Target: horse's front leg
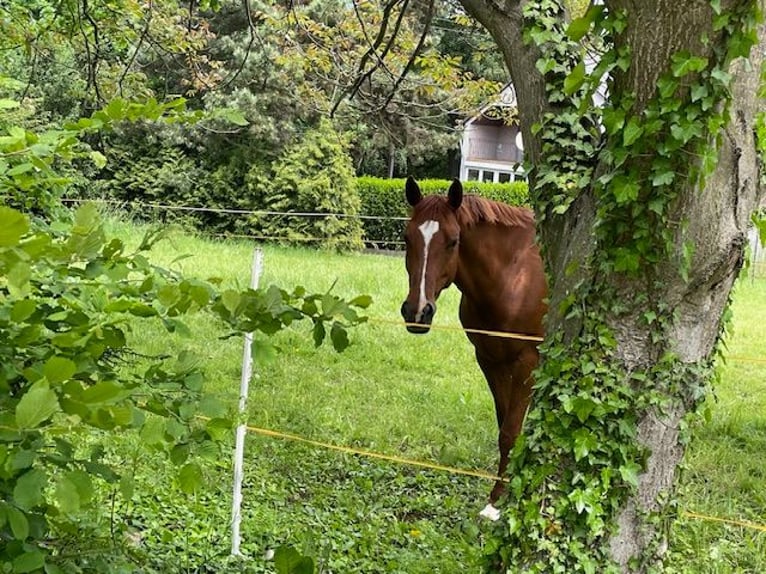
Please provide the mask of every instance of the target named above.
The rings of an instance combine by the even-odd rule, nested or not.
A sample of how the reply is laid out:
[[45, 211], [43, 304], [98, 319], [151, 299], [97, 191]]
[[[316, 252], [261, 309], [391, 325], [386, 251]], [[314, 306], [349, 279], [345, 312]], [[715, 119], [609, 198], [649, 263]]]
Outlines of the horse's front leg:
[[[494, 398], [498, 427], [498, 445], [500, 457], [498, 468], [498, 476], [503, 478], [509, 462], [509, 453], [522, 429], [523, 421], [531, 398], [533, 381], [530, 374], [537, 364], [538, 356], [534, 346], [522, 350], [512, 362], [493, 363], [481, 360], [477, 354], [478, 362], [484, 373]], [[497, 480], [490, 494], [490, 504], [482, 511], [482, 515], [495, 520], [500, 516], [494, 504], [506, 490], [503, 480]]]

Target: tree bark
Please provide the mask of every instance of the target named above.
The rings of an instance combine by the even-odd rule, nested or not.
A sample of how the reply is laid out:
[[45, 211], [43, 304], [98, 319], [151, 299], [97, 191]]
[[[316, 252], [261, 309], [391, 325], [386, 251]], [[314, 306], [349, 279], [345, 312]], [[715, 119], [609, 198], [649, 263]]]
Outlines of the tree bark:
[[[759, 26], [759, 44], [752, 49], [750, 61], [736, 60], [730, 69], [734, 77], [730, 119], [717, 146], [718, 160], [714, 170], [701, 185], [680, 177], [669, 220], [676, 222], [675, 249], [657, 266], [647, 266], [631, 277], [618, 273], [605, 275], [586, 263], [598, 259], [600, 246], [594, 237], [599, 198], [592, 187], [581, 189], [566, 213], [554, 216], [547, 207], [535, 206], [540, 222], [538, 227], [550, 280], [550, 309], [546, 324], [547, 333], [563, 333], [564, 345], [583, 335], [583, 321], [560, 314], [560, 305], [581, 282], [602, 285], [621, 296], [622, 306], [604, 318], [617, 341], [615, 358], [627, 372], [656, 368], [665, 354], [674, 353], [683, 364], [700, 364], [711, 360], [721, 333], [721, 322], [734, 281], [741, 269], [750, 217], [762, 197], [759, 182], [761, 170], [754, 125], [756, 114], [764, 106], [757, 96], [760, 70], [766, 47], [766, 28]], [[636, 439], [649, 453], [637, 487], [612, 518], [616, 526], [604, 540], [608, 553], [621, 572], [641, 572], [660, 559], [667, 545], [660, 524], [647, 521], [647, 512], [657, 511], [672, 491], [683, 450], [679, 434], [682, 419], [702, 398], [692, 395], [694, 380], [684, 388], [666, 390], [668, 407], [646, 409], [639, 418]], [[639, 114], [655, 94], [658, 78], [670, 68], [672, 56], [684, 51], [710, 59], [723, 40], [712, 26], [713, 12], [710, 3], [696, 0], [606, 0], [609, 11], [625, 10], [628, 25], [616, 42], [630, 49], [631, 63], [627, 71], [616, 70], [611, 87], [611, 102], [627, 94], [635, 94], [634, 113]], [[532, 134], [531, 126], [542, 121], [547, 112], [559, 111], [566, 103], [550, 104], [546, 92], [546, 78], [535, 66], [542, 53], [534, 43], [524, 41], [523, 0], [460, 0], [465, 9], [490, 32], [504, 56], [516, 90], [527, 161], [536, 166], [546, 162], [539, 134]], [[676, 316], [663, 340], [658, 341], [644, 318], [646, 300], [665, 302]], [[680, 255], [688, 241], [696, 248], [686, 278], [679, 275]], [[742, 4], [741, 0], [722, 1], [723, 9]], [[700, 158], [690, 157], [689, 164], [700, 164]], [[760, 11], [766, 10], [766, 2], [759, 0]], [[536, 186], [534, 170], [529, 188]], [[539, 408], [533, 398], [532, 411]], [[709, 43], [702, 40], [706, 30]]]

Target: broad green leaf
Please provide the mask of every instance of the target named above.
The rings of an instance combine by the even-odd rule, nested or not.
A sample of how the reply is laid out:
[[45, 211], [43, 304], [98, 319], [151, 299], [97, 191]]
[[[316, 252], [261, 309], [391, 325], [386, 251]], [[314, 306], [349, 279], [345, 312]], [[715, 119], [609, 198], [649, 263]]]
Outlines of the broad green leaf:
[[29, 229], [29, 223], [27, 217], [23, 214], [10, 208], [4, 206], [0, 206], [0, 247], [6, 247], [18, 245], [20, 239]]
[[42, 568], [45, 564], [45, 556], [39, 549], [34, 549], [25, 552], [13, 559], [12, 565], [14, 573], [22, 574], [23, 573], [33, 572]]
[[182, 491], [191, 494], [199, 490], [203, 484], [203, 476], [200, 466], [196, 463], [188, 463], [181, 468], [178, 475], [179, 481], [179, 485]]
[[58, 384], [71, 378], [76, 373], [76, 366], [74, 362], [64, 357], [53, 356], [47, 360], [43, 368], [43, 372], [50, 384]]
[[121, 394], [129, 392], [121, 385], [114, 381], [105, 380], [101, 381], [90, 387], [84, 390], [81, 396], [81, 401], [85, 403], [103, 403], [119, 397]]
[[162, 419], [155, 417], [147, 419], [142, 428], [140, 434], [141, 439], [145, 444], [150, 445], [160, 444], [165, 442], [164, 433], [164, 423]]
[[37, 301], [30, 299], [22, 299], [14, 302], [11, 312], [11, 320], [14, 322], [19, 323], [24, 321], [32, 315], [37, 308]]
[[54, 494], [54, 499], [56, 504], [61, 511], [65, 513], [70, 513], [77, 512], [81, 506], [81, 501], [77, 486], [66, 474], [57, 478]]
[[14, 265], [7, 274], [7, 284], [9, 292], [12, 297], [20, 298], [28, 295], [30, 291], [31, 268], [26, 261], [19, 261]]
[[312, 333], [315, 346], [318, 347], [322, 344], [326, 335], [326, 331], [324, 325], [322, 321], [317, 321], [314, 326]]
[[225, 290], [221, 295], [221, 301], [226, 309], [232, 314], [234, 314], [239, 304], [241, 299], [240, 295], [237, 291], [231, 290]]
[[45, 473], [38, 469], [31, 469], [19, 477], [16, 482], [13, 492], [14, 499], [19, 507], [25, 510], [30, 510], [36, 506], [42, 505], [45, 500], [43, 490], [47, 483], [47, 477]]
[[585, 79], [586, 70], [584, 61], [580, 61], [564, 80], [563, 90], [565, 94], [570, 95], [574, 94], [582, 85]]
[[31, 429], [35, 428], [54, 414], [60, 410], [57, 394], [50, 389], [49, 384], [46, 380], [40, 380], [33, 385], [22, 397], [16, 407], [16, 422], [19, 428], [24, 429]]
[[373, 300], [370, 295], [361, 295], [356, 297], [349, 302], [349, 305], [358, 307], [363, 308], [368, 308], [372, 304]]
[[336, 322], [332, 324], [330, 335], [334, 349], [339, 352], [345, 350], [349, 345], [348, 335], [346, 329], [340, 324]]
[[20, 105], [20, 103], [14, 100], [8, 99], [3, 97], [0, 101], [0, 110], [4, 110], [18, 108]]
[[15, 507], [8, 505], [6, 507], [7, 519], [14, 537], [18, 540], [25, 540], [29, 535], [29, 523], [24, 513]]
[[274, 563], [277, 574], [314, 574], [315, 570], [314, 562], [312, 558], [300, 555], [294, 548], [286, 546], [281, 546], [276, 549], [274, 556]]

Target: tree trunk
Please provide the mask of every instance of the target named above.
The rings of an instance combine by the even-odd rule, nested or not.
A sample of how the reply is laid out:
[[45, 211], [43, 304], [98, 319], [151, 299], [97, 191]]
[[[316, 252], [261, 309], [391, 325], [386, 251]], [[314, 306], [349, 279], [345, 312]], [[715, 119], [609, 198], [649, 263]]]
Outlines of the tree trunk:
[[[582, 341], [604, 337], [604, 326], [615, 342], [613, 352], [603, 355], [611, 370], [595, 383], [595, 387], [619, 377], [637, 402], [633, 433], [625, 442], [645, 453], [636, 486], [604, 512], [610, 528], [587, 522], [592, 531], [572, 553], [572, 564], [594, 561], [577, 569], [605, 571], [598, 557], [605, 557], [618, 572], [643, 572], [659, 563], [667, 545], [663, 513], [674, 490], [675, 473], [682, 457], [681, 422], [705, 397], [712, 362], [722, 330], [721, 323], [733, 284], [741, 268], [751, 212], [758, 206], [760, 164], [755, 133], [759, 77], [766, 41], [764, 25], [758, 28], [759, 45], [753, 47], [749, 63], [741, 59], [734, 61], [730, 119], [719, 135], [715, 168], [704, 177], [694, 178], [694, 170], [704, 172], [703, 159], [686, 148], [688, 171], [675, 177], [667, 192], [673, 197], [666, 210], [670, 248], [649, 264], [645, 260], [629, 273], [598, 265], [614, 256], [614, 247], [603, 234], [604, 226], [624, 215], [604, 207], [605, 190], [624, 172], [642, 183], [637, 201], [624, 203], [624, 209], [647, 214], [649, 210], [633, 204], [656, 201], [659, 188], [646, 184], [656, 175], [647, 156], [632, 156], [616, 167], [612, 156], [602, 153], [612, 137], [627, 138], [624, 130], [616, 133], [602, 132], [598, 152], [578, 161], [589, 164], [593, 174], [589, 184], [578, 188], [564, 213], [556, 213], [556, 192], [541, 167], [550, 166], [562, 152], [544, 141], [543, 130], [532, 132], [533, 124], [543, 124], [576, 108], [577, 101], [550, 98], [552, 84], [566, 77], [538, 70], [537, 62], [547, 51], [545, 43], [525, 41], [524, 32], [537, 24], [525, 1], [460, 0], [466, 10], [487, 28], [503, 53], [516, 89], [527, 158], [533, 165], [530, 183], [551, 291], [546, 333], [559, 341], [543, 350], [542, 378], [549, 364], [582, 363]], [[713, 28], [714, 11], [709, 3], [691, 0], [606, 1], [607, 11], [626, 13], [626, 28], [615, 36], [613, 49], [630, 48], [628, 69], [614, 68], [607, 107], [617, 108], [630, 96], [629, 114], [640, 118], [656, 98], [658, 81], [675, 65], [682, 65], [678, 53], [714, 61], [718, 50], [726, 50], [727, 35]], [[574, 485], [560, 469], [541, 468], [550, 463], [530, 455], [559, 447], [549, 436], [553, 431], [531, 428], [562, 416], [562, 387], [538, 386], [524, 433], [530, 436], [523, 464], [527, 476], [546, 477], [527, 487], [518, 485], [516, 496], [538, 495], [540, 511], [516, 527], [512, 507], [524, 503], [509, 497], [511, 532], [521, 532], [509, 541], [507, 523], [500, 539], [514, 550], [498, 550], [488, 567], [524, 571], [555, 571], [543, 543], [518, 542], [527, 539], [572, 540], [582, 524], [554, 518], [554, 510], [564, 507]], [[581, 474], [580, 485], [606, 471], [600, 462], [584, 468], [582, 460], [590, 460], [576, 447], [569, 463]], [[578, 60], [576, 42], [566, 49], [551, 41], [552, 53], [570, 72]], [[673, 96], [683, 105], [692, 99], [686, 84], [696, 81], [696, 75], [682, 76]], [[565, 14], [557, 2], [536, 2], [546, 18], [562, 19]], [[575, 437], [580, 428], [592, 432], [594, 422], [582, 411], [568, 428]], [[577, 516], [585, 512], [597, 516], [600, 503], [575, 502]], [[744, 10], [747, 1], [722, 2], [724, 10]], [[611, 172], [613, 177], [597, 185], [599, 176]], [[598, 322], [588, 314], [599, 305]], [[578, 381], [572, 381], [571, 395], [578, 394]], [[717, 133], [706, 135], [713, 147]], [[572, 301], [584, 309], [572, 313]], [[602, 305], [601, 297], [610, 297], [610, 305]], [[602, 372], [600, 363], [586, 368]], [[629, 465], [619, 469], [629, 476]], [[624, 240], [615, 232], [614, 243]]]

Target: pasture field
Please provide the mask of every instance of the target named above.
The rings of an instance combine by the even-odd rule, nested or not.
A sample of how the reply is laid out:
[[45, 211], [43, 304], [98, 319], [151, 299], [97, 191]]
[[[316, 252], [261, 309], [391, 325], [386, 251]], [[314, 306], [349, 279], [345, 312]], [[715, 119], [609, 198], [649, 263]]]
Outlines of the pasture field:
[[[250, 559], [241, 562], [228, 559], [231, 469], [229, 455], [205, 468], [209, 490], [191, 497], [173, 488], [172, 470], [149, 455], [138, 454], [128, 440], [114, 449], [136, 468], [136, 491], [129, 504], [116, 502], [102, 518], [107, 528], [129, 539], [128, 550], [147, 572], [274, 572], [264, 554], [285, 542], [315, 558], [323, 573], [476, 573], [482, 549], [482, 524], [477, 515], [485, 503], [492, 481], [345, 454], [293, 441], [250, 433], [246, 445], [242, 550]], [[459, 294], [453, 287], [441, 296], [434, 324], [454, 329], [438, 329], [419, 337], [394, 324], [408, 284], [402, 257], [379, 254], [338, 254], [304, 248], [264, 246], [265, 268], [261, 286], [275, 283], [288, 289], [301, 284], [310, 292], [332, 291], [346, 297], [369, 293], [375, 302], [366, 312], [372, 320], [350, 332], [352, 346], [339, 355], [328, 346], [314, 349], [309, 326], [298, 323], [275, 337], [281, 351], [275, 362], [257, 368], [249, 398], [248, 424], [324, 442], [493, 474], [497, 459], [495, 422], [491, 397], [456, 317]], [[708, 424], [698, 429], [689, 447], [681, 482], [679, 518], [672, 527], [671, 571], [681, 573], [766, 573], [766, 531], [690, 517], [684, 511], [766, 525], [766, 321], [766, 278], [746, 278], [737, 285], [727, 355]], [[202, 354], [211, 387], [233, 407], [238, 399], [242, 340], [219, 338], [224, 334], [212, 320], [200, 314], [189, 321], [194, 337], [180, 340], [159, 330], [135, 333], [136, 346], [149, 353], [187, 346]], [[252, 243], [207, 240], [177, 231], [155, 247], [153, 261], [200, 278], [221, 277], [226, 285], [248, 286]], [[141, 227], [110, 220], [110, 231], [133, 245], [140, 240]]]

